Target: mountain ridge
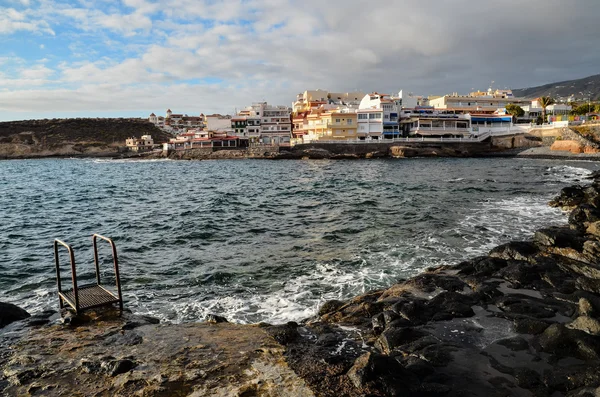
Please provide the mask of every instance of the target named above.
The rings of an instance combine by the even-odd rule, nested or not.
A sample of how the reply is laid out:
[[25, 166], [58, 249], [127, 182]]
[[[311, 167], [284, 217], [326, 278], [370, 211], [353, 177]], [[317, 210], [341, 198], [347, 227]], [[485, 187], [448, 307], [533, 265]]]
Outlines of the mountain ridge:
[[578, 100], [591, 100], [593, 101], [600, 100], [600, 74], [598, 74], [578, 79], [556, 82], [533, 87], [513, 89], [513, 94], [517, 97], [532, 99], [544, 96], [549, 96], [559, 101]]

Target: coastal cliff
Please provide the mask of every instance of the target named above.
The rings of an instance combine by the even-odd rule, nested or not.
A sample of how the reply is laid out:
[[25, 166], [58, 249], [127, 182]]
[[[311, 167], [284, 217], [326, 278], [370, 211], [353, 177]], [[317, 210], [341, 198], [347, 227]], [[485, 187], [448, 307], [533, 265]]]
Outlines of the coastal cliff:
[[208, 323], [162, 324], [150, 317], [106, 312], [89, 314], [62, 324], [51, 310], [30, 317], [15, 308], [10, 319], [5, 318], [7, 310], [0, 312], [0, 324], [12, 322], [0, 331], [0, 395], [160, 396], [472, 396], [595, 396], [600, 390], [600, 174], [595, 173], [588, 185], [565, 188], [550, 204], [570, 212], [568, 226], [539, 229], [529, 241], [515, 241], [493, 248], [488, 254], [455, 265], [432, 268], [415, 277], [400, 281], [387, 289], [372, 291], [346, 301], [327, 301], [316, 316], [300, 323], [243, 325], [230, 324], [218, 316], [210, 316]]
[[4, 122], [0, 122], [0, 159], [34, 158], [51, 157], [93, 157], [114, 156], [125, 150], [125, 140], [131, 136], [151, 135], [156, 143], [168, 142], [169, 135], [146, 120], [113, 118], [101, 119], [83, 118], [79, 119], [57, 119], [35, 120]]

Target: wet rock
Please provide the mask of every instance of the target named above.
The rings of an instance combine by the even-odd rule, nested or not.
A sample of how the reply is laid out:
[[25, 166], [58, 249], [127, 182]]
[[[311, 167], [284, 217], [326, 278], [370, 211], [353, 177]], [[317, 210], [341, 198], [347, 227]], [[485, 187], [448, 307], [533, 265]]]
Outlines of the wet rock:
[[491, 276], [492, 274], [505, 267], [508, 262], [504, 259], [486, 256], [482, 256], [484, 257], [479, 257], [472, 260], [463, 262], [456, 267], [460, 269], [459, 274], [462, 275], [474, 275], [480, 277], [484, 277]]
[[584, 298], [580, 298], [578, 302], [578, 313], [583, 316], [593, 316], [596, 312], [593, 305], [592, 304], [588, 299]]
[[517, 385], [523, 388], [531, 389], [542, 384], [541, 377], [539, 373], [534, 370], [530, 368], [524, 367], [518, 367], [513, 370], [513, 375], [517, 381]]
[[496, 305], [502, 310], [507, 313], [523, 315], [527, 315], [528, 317], [539, 318], [550, 318], [555, 316], [556, 311], [556, 307], [548, 305], [548, 303], [542, 300], [537, 300], [524, 295], [511, 295], [500, 298], [496, 301]]
[[1, 328], [16, 321], [23, 320], [30, 317], [30, 314], [26, 311], [13, 304], [9, 303], [0, 302], [0, 328]]
[[499, 277], [517, 286], [526, 286], [530, 285], [536, 281], [541, 281], [541, 276], [539, 267], [524, 261], [516, 261], [512, 260], [507, 262], [506, 266], [494, 274], [494, 276]]
[[420, 378], [423, 378], [435, 372], [435, 367], [426, 361], [418, 357], [411, 355], [403, 359], [403, 364], [406, 369], [416, 375]]
[[428, 334], [414, 328], [392, 328], [386, 330], [380, 335], [375, 344], [375, 347], [385, 354], [390, 354], [394, 348], [414, 341]]
[[572, 322], [567, 325], [567, 328], [579, 330], [587, 333], [591, 335], [596, 335], [596, 336], [600, 335], [600, 322], [593, 318], [586, 316], [580, 316]]
[[50, 318], [54, 315], [57, 315], [57, 311], [48, 309], [33, 315], [27, 319], [27, 326], [30, 327], [35, 327], [47, 324], [50, 322]]
[[600, 207], [600, 189], [596, 186], [592, 185], [583, 189], [584, 197], [585, 202], [597, 208]]
[[227, 323], [228, 321], [225, 317], [214, 314], [208, 314], [206, 317], [205, 321], [209, 323], [215, 323], [213, 324], [222, 323]]
[[474, 315], [474, 313], [471, 307], [475, 302], [473, 298], [456, 292], [443, 292], [430, 300], [426, 305], [428, 314], [434, 321], [445, 320], [458, 317], [470, 317]]
[[572, 272], [583, 276], [592, 279], [600, 280], [600, 266], [593, 264], [575, 260], [571, 260], [567, 258], [561, 258], [560, 262], [557, 263], [560, 268], [568, 272]]
[[491, 250], [489, 254], [490, 257], [503, 259], [508, 260], [514, 259], [515, 260], [520, 260], [527, 261], [531, 257], [537, 254], [539, 250], [537, 246], [533, 243], [529, 242], [518, 241], [514, 241], [499, 246]]
[[534, 319], [527, 317], [518, 317], [513, 320], [515, 331], [522, 334], [526, 334], [535, 335], [540, 334], [549, 327], [550, 323], [542, 320]]
[[379, 313], [379, 314], [373, 317], [372, 320], [372, 327], [375, 334], [379, 334], [385, 329], [386, 325], [386, 323], [385, 318], [383, 313]]
[[325, 333], [327, 334], [323, 334], [318, 337], [316, 342], [314, 343], [318, 346], [327, 347], [333, 347], [341, 343], [343, 338], [339, 335], [334, 333]]
[[121, 328], [123, 330], [130, 330], [146, 325], [155, 324], [159, 324], [160, 320], [157, 318], [150, 316], [142, 315], [144, 316], [137, 316], [135, 320], [130, 320], [125, 323]]
[[420, 383], [415, 375], [407, 371], [393, 358], [383, 355], [375, 353], [367, 353], [357, 359], [352, 367], [346, 374], [356, 388], [362, 391], [362, 395], [369, 395], [371, 391], [380, 391], [384, 393], [388, 396], [408, 396], [413, 395], [411, 388]]
[[569, 224], [575, 228], [579, 230], [586, 230], [587, 226], [585, 225], [590, 223], [600, 221], [600, 210], [588, 204], [581, 204], [572, 211], [569, 216]]
[[515, 337], [511, 338], [508, 338], [500, 340], [496, 342], [498, 344], [506, 347], [510, 350], [514, 351], [518, 351], [527, 350], [529, 347], [529, 343], [524, 338], [520, 337]]
[[107, 374], [112, 377], [116, 376], [120, 374], [128, 372], [137, 366], [135, 362], [130, 359], [121, 359], [102, 363], [102, 367], [105, 369]]
[[555, 207], [572, 208], [582, 203], [585, 197], [583, 190], [580, 186], [572, 186], [570, 187], [566, 187], [562, 189], [560, 195], [552, 200], [549, 204], [550, 206]]
[[596, 361], [599, 357], [600, 346], [596, 338], [578, 330], [572, 330], [567, 328], [561, 324], [552, 324], [537, 338], [542, 351], [556, 355], [560, 357], [574, 357], [586, 360], [590, 359]]
[[131, 331], [126, 332], [122, 331], [106, 338], [104, 342], [105, 345], [118, 345], [133, 346], [139, 344], [143, 342], [142, 336], [135, 332]]
[[593, 260], [591, 260], [591, 262], [598, 261], [598, 258], [600, 258], [600, 242], [595, 240], [589, 240], [584, 242], [583, 247], [583, 253]]
[[581, 289], [581, 290], [590, 292], [598, 294], [600, 294], [600, 280], [598, 279], [594, 279], [582, 276], [577, 278], [576, 281], [577, 288]]
[[439, 289], [452, 292], [461, 291], [468, 286], [465, 282], [454, 276], [442, 275], [429, 273], [425, 273], [417, 276], [406, 282], [405, 285], [414, 287], [418, 290], [429, 293], [433, 292]]
[[553, 369], [544, 371], [542, 378], [543, 383], [552, 390], [556, 390], [560, 392], [567, 392], [585, 386], [599, 387], [600, 383], [600, 367], [596, 364], [591, 365], [580, 365], [565, 367], [556, 366]]
[[586, 233], [587, 233], [597, 238], [600, 237], [600, 221], [595, 221], [597, 222], [593, 222], [589, 223], [588, 228], [587, 226]]
[[267, 333], [275, 339], [275, 340], [283, 345], [286, 345], [300, 337], [298, 330], [298, 324], [291, 322], [284, 325], [269, 326], [265, 329]]
[[405, 301], [401, 301], [397, 303], [392, 306], [392, 310], [398, 314], [403, 318], [416, 324], [425, 322], [425, 314], [424, 310], [426, 300], [416, 299], [415, 300]]
[[321, 316], [339, 310], [343, 305], [344, 307], [345, 302], [337, 300], [329, 300], [331, 301], [327, 301], [319, 308], [318, 315]]
[[453, 359], [451, 354], [459, 349], [454, 346], [441, 343], [435, 343], [437, 344], [432, 344], [425, 347], [419, 351], [419, 356], [429, 363], [435, 367], [444, 367], [449, 365]]
[[556, 247], [567, 247], [582, 251], [584, 240], [581, 233], [576, 230], [560, 227], [551, 227], [536, 231], [534, 235], [534, 241], [540, 245]]

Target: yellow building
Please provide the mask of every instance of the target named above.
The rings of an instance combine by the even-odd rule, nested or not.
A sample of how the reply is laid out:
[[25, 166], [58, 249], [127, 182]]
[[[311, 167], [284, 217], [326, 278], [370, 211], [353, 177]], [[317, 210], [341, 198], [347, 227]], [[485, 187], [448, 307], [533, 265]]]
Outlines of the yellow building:
[[322, 120], [325, 127], [325, 131], [323, 136], [319, 139], [326, 140], [357, 140], [357, 113], [350, 112], [339, 110], [329, 111], [322, 114]]

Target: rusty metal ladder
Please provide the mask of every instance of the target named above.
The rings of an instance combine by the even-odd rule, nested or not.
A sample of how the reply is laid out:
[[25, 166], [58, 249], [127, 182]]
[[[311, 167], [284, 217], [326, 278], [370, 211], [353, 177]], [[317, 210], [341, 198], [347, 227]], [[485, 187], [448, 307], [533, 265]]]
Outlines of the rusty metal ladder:
[[[111, 306], [117, 302], [121, 311], [123, 310], [123, 304], [120, 280], [117, 251], [113, 240], [98, 234], [92, 235], [96, 276], [96, 283], [89, 284], [78, 286], [74, 253], [72, 247], [59, 239], [54, 239], [54, 251], [59, 301], [60, 310], [64, 308], [65, 303], [72, 307], [77, 314], [85, 310], [105, 306]], [[107, 241], [111, 246], [115, 272], [117, 293], [116, 295], [101, 284], [97, 244], [97, 238]], [[59, 257], [59, 245], [67, 248], [70, 258], [73, 289], [62, 290], [61, 283]]]

